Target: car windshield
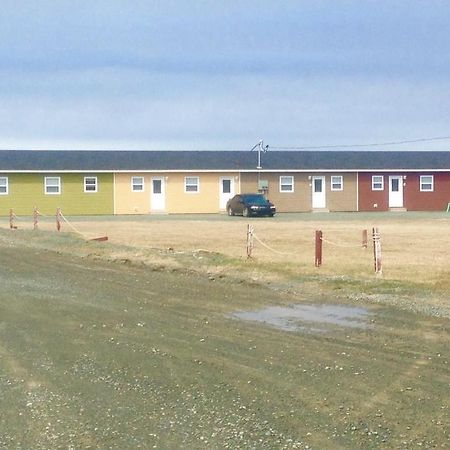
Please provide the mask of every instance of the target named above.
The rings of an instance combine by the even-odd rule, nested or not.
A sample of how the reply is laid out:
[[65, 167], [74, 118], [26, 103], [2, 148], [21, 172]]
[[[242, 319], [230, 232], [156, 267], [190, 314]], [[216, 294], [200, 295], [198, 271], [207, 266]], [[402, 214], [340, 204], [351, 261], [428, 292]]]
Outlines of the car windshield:
[[268, 202], [267, 201], [262, 195], [254, 194], [256, 195], [247, 195], [243, 196], [243, 198], [245, 202], [257, 205], [267, 205]]

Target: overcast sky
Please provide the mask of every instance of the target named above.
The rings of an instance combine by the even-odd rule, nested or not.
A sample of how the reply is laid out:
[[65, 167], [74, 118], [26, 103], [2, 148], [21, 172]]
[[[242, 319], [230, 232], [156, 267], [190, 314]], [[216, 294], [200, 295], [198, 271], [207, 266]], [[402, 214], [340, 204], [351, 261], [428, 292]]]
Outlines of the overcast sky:
[[[268, 1], [186, 0], [1, 0], [0, 19], [0, 148], [84, 149], [249, 149], [261, 139], [272, 147], [355, 144], [450, 136], [450, 2], [434, 0], [354, 0]], [[450, 149], [450, 139], [379, 148], [400, 150], [423, 149]]]

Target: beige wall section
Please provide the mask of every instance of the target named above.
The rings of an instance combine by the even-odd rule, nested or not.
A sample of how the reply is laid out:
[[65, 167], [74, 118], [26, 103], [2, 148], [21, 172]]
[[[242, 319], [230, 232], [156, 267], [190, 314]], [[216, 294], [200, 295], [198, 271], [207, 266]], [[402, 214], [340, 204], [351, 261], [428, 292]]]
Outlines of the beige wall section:
[[[326, 174], [326, 190], [328, 209], [331, 211], [341, 211], [345, 212], [350, 211], [357, 211], [357, 173], [340, 173], [332, 174]], [[338, 175], [343, 176], [343, 191], [331, 191], [331, 176]]]
[[[329, 211], [357, 211], [357, 178], [355, 173], [294, 173], [284, 172], [282, 173], [260, 173], [260, 180], [267, 180], [269, 185], [267, 196], [276, 206], [278, 212], [308, 212], [312, 210], [312, 189], [310, 177], [315, 176], [325, 176], [326, 194], [326, 204]], [[258, 186], [258, 173], [241, 173], [241, 193], [252, 192], [257, 192]], [[294, 176], [294, 192], [280, 192], [280, 176]], [[331, 175], [343, 175], [343, 191], [331, 191]]]
[[[152, 208], [151, 201], [151, 197], [152, 177], [164, 178], [165, 190], [165, 199], [166, 207], [164, 212], [169, 213], [219, 213], [220, 186], [220, 179], [223, 177], [233, 177], [235, 181], [235, 192], [237, 193], [239, 188], [238, 173], [139, 173], [115, 173], [115, 182], [116, 214], [146, 214], [150, 213]], [[185, 177], [199, 177], [199, 191], [195, 193], [191, 192], [185, 192]], [[144, 192], [132, 192], [131, 183], [132, 177], [144, 177]]]

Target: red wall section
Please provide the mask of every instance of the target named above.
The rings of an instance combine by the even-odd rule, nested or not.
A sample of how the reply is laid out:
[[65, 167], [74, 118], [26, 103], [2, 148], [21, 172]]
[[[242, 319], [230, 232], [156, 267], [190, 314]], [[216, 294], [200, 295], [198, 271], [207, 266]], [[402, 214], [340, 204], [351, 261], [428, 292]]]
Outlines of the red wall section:
[[[389, 175], [402, 175], [404, 178], [404, 207], [410, 211], [445, 211], [450, 200], [450, 172], [430, 172], [404, 173], [400, 172], [388, 173], [372, 172], [374, 173], [359, 173], [358, 181], [359, 197], [359, 211], [389, 211]], [[434, 175], [434, 188], [433, 192], [420, 192], [420, 175]], [[372, 191], [372, 175], [384, 175], [384, 191]]]
[[[406, 183], [404, 194], [405, 206], [407, 210], [416, 211], [445, 211], [450, 200], [450, 173], [442, 172], [422, 172], [418, 173], [406, 174], [405, 185]], [[434, 192], [420, 192], [420, 175], [434, 175]]]
[[[359, 199], [359, 211], [388, 211], [389, 176], [388, 174], [376, 172], [377, 173], [359, 173], [358, 179]], [[384, 175], [384, 191], [372, 191], [372, 175]]]

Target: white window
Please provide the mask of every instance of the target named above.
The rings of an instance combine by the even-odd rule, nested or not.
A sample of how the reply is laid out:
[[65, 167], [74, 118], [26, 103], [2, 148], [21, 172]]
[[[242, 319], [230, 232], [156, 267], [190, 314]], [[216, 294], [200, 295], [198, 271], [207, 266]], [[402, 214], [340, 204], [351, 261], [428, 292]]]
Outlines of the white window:
[[432, 192], [434, 189], [434, 176], [432, 175], [422, 175], [424, 176], [420, 176], [420, 191], [425, 192]]
[[131, 180], [132, 192], [143, 192], [144, 190], [144, 178], [142, 177], [132, 177]]
[[280, 191], [281, 193], [286, 192], [294, 192], [294, 177], [292, 176], [280, 176], [280, 181], [279, 179], [280, 185]]
[[87, 193], [93, 193], [97, 192], [97, 177], [85, 177], [84, 180], [84, 192]]
[[377, 176], [372, 176], [372, 190], [375, 191], [380, 191], [384, 190], [384, 177], [379, 175], [375, 175]]
[[331, 176], [331, 190], [334, 191], [342, 191], [343, 189], [343, 176]]
[[7, 195], [9, 191], [8, 178], [9, 177], [0, 177], [0, 195]]
[[60, 177], [45, 177], [45, 194], [48, 194], [57, 195], [61, 193], [61, 184]]
[[185, 192], [188, 193], [198, 193], [199, 191], [199, 177], [185, 177]]

